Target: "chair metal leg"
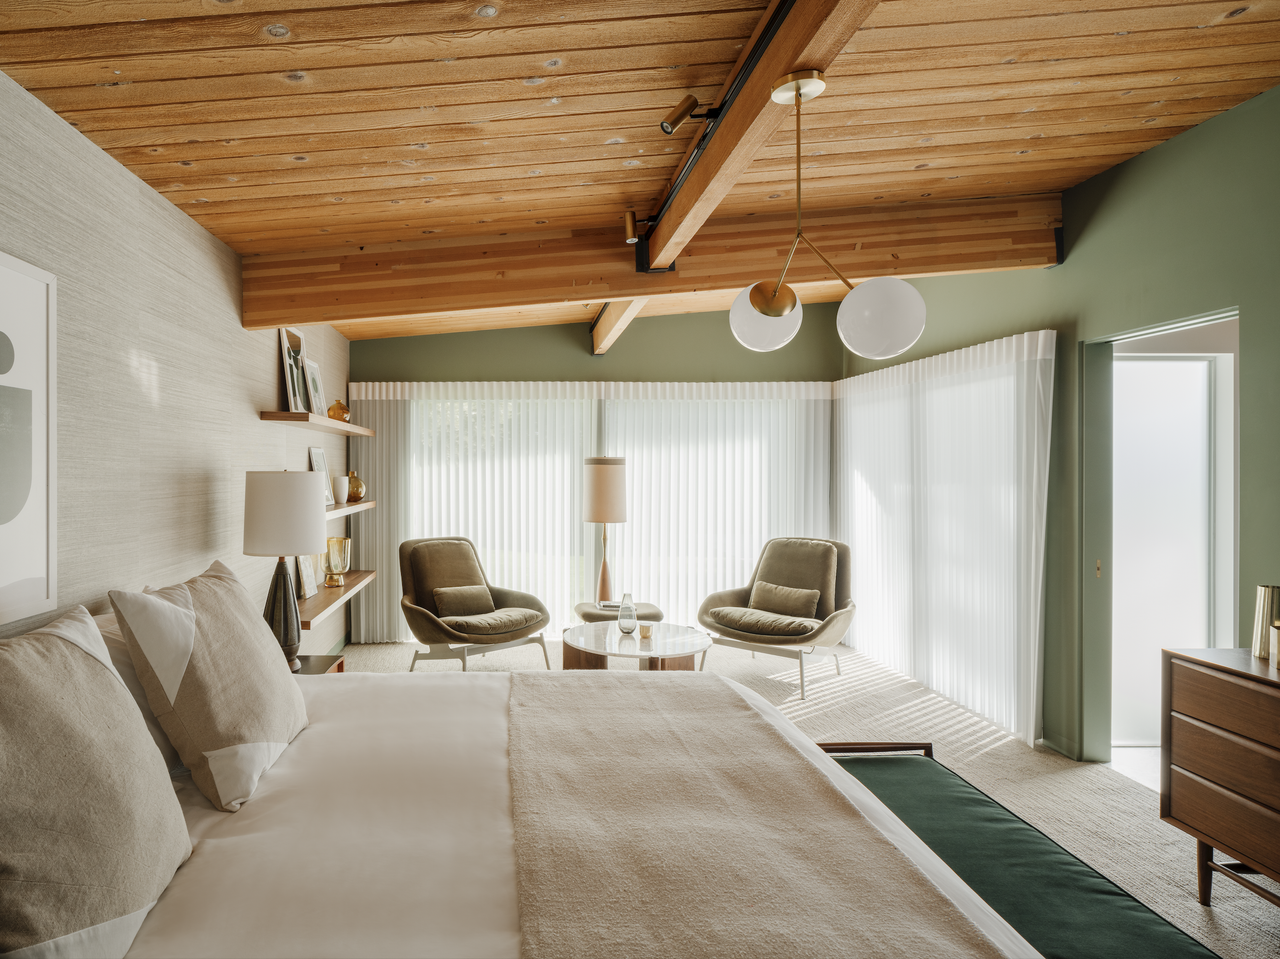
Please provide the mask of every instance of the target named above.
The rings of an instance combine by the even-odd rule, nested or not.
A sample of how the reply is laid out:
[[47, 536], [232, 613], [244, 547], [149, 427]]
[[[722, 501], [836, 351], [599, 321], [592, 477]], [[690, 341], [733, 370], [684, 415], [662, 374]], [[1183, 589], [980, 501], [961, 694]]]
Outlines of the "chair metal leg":
[[833, 658], [835, 659], [836, 671], [838, 676], [841, 675], [840, 655], [836, 654], [833, 654]]
[[540, 634], [535, 638], [535, 642], [542, 648], [547, 669], [551, 670], [549, 659], [549, 655], [546, 647], [544, 635]]
[[703, 670], [705, 666], [705, 662], [707, 657], [708, 650], [703, 650], [701, 660], [699, 667], [699, 671]]
[[463, 646], [461, 649], [461, 653], [462, 671], [467, 671], [468, 667], [468, 660], [467, 647]]
[[804, 660], [805, 654], [802, 650], [798, 652], [797, 658], [799, 666], [800, 688], [800, 697], [802, 701], [806, 699], [804, 668]]

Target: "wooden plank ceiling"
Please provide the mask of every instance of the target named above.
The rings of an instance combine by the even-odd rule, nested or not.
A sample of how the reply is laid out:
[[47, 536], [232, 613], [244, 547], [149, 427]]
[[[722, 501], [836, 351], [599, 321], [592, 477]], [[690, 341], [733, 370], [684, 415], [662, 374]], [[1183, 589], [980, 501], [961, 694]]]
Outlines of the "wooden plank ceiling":
[[[761, 148], [668, 274], [637, 275], [621, 236], [623, 212], [652, 213], [702, 124], [692, 121], [667, 138], [658, 120], [687, 92], [714, 103], [768, 10], [767, 0], [493, 0], [6, 0], [0, 7], [0, 69], [245, 258], [245, 326], [333, 321], [349, 338], [589, 320], [605, 302], [648, 296], [640, 316], [722, 307], [758, 270], [769, 276], [790, 243], [794, 202], [794, 130], [785, 122]], [[1142, 0], [881, 0], [827, 68], [828, 92], [803, 110], [806, 229], [852, 278], [1042, 266], [1052, 261], [1057, 193], [1280, 83], [1280, 0], [1185, 2]], [[803, 253], [795, 269], [804, 300], [839, 298], [843, 287]]]

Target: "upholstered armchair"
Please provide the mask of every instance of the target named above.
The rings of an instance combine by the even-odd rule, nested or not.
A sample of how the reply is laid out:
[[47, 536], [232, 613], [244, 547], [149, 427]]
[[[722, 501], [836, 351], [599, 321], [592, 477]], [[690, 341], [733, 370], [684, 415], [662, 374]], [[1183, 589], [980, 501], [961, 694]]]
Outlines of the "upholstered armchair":
[[399, 551], [403, 593], [401, 607], [413, 636], [428, 649], [415, 652], [409, 671], [420, 660], [459, 659], [465, 672], [469, 652], [488, 652], [535, 643], [541, 647], [548, 670], [550, 666], [542, 631], [551, 619], [545, 606], [533, 595], [490, 585], [470, 540], [460, 537], [414, 539], [400, 544]]
[[[806, 697], [804, 670], [806, 655], [834, 656], [838, 675], [841, 668], [836, 648], [847, 632], [855, 609], [851, 596], [851, 554], [847, 544], [826, 540], [795, 538], [777, 538], [766, 542], [750, 582], [744, 587], [714, 593], [703, 602], [698, 614], [698, 622], [709, 631], [715, 644], [795, 659], [799, 665], [801, 700]], [[700, 668], [707, 662], [704, 651]]]

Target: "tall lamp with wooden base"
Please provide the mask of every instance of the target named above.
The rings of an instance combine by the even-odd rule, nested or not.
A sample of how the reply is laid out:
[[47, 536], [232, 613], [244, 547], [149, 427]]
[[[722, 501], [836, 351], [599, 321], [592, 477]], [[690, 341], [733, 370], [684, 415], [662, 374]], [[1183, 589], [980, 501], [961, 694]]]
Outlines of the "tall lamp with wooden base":
[[291, 670], [297, 672], [301, 667], [297, 654], [301, 639], [301, 629], [295, 593], [286, 562], [287, 556], [305, 556], [323, 552], [326, 548], [325, 500], [323, 484], [328, 480], [325, 474], [312, 471], [246, 472], [243, 554], [254, 556], [278, 556], [278, 562], [266, 601], [264, 617], [278, 641]]
[[604, 524], [602, 557], [597, 586], [597, 602], [611, 600], [611, 586], [607, 561], [607, 524], [626, 522], [626, 510], [625, 457], [591, 457], [584, 460], [584, 522]]

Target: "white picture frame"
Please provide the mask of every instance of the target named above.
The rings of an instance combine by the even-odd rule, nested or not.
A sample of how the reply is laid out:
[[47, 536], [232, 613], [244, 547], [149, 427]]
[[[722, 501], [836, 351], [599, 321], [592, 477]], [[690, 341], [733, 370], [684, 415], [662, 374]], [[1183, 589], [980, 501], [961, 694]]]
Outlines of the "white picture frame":
[[325, 398], [321, 375], [320, 366], [318, 362], [304, 356], [304, 364], [306, 385], [311, 411], [321, 416], [327, 416], [328, 405]]
[[0, 541], [6, 544], [0, 552], [0, 624], [6, 624], [57, 609], [57, 569], [56, 276], [14, 257], [0, 252], [0, 423], [10, 424], [0, 432]]
[[336, 505], [333, 494], [331, 477], [328, 470], [325, 450], [320, 447], [309, 447], [309, 454], [311, 469], [321, 473], [324, 477], [325, 506], [331, 506]]
[[280, 337], [285, 391], [290, 412], [312, 412], [306, 380], [306, 365], [305, 343], [301, 330], [294, 328], [280, 328]]

